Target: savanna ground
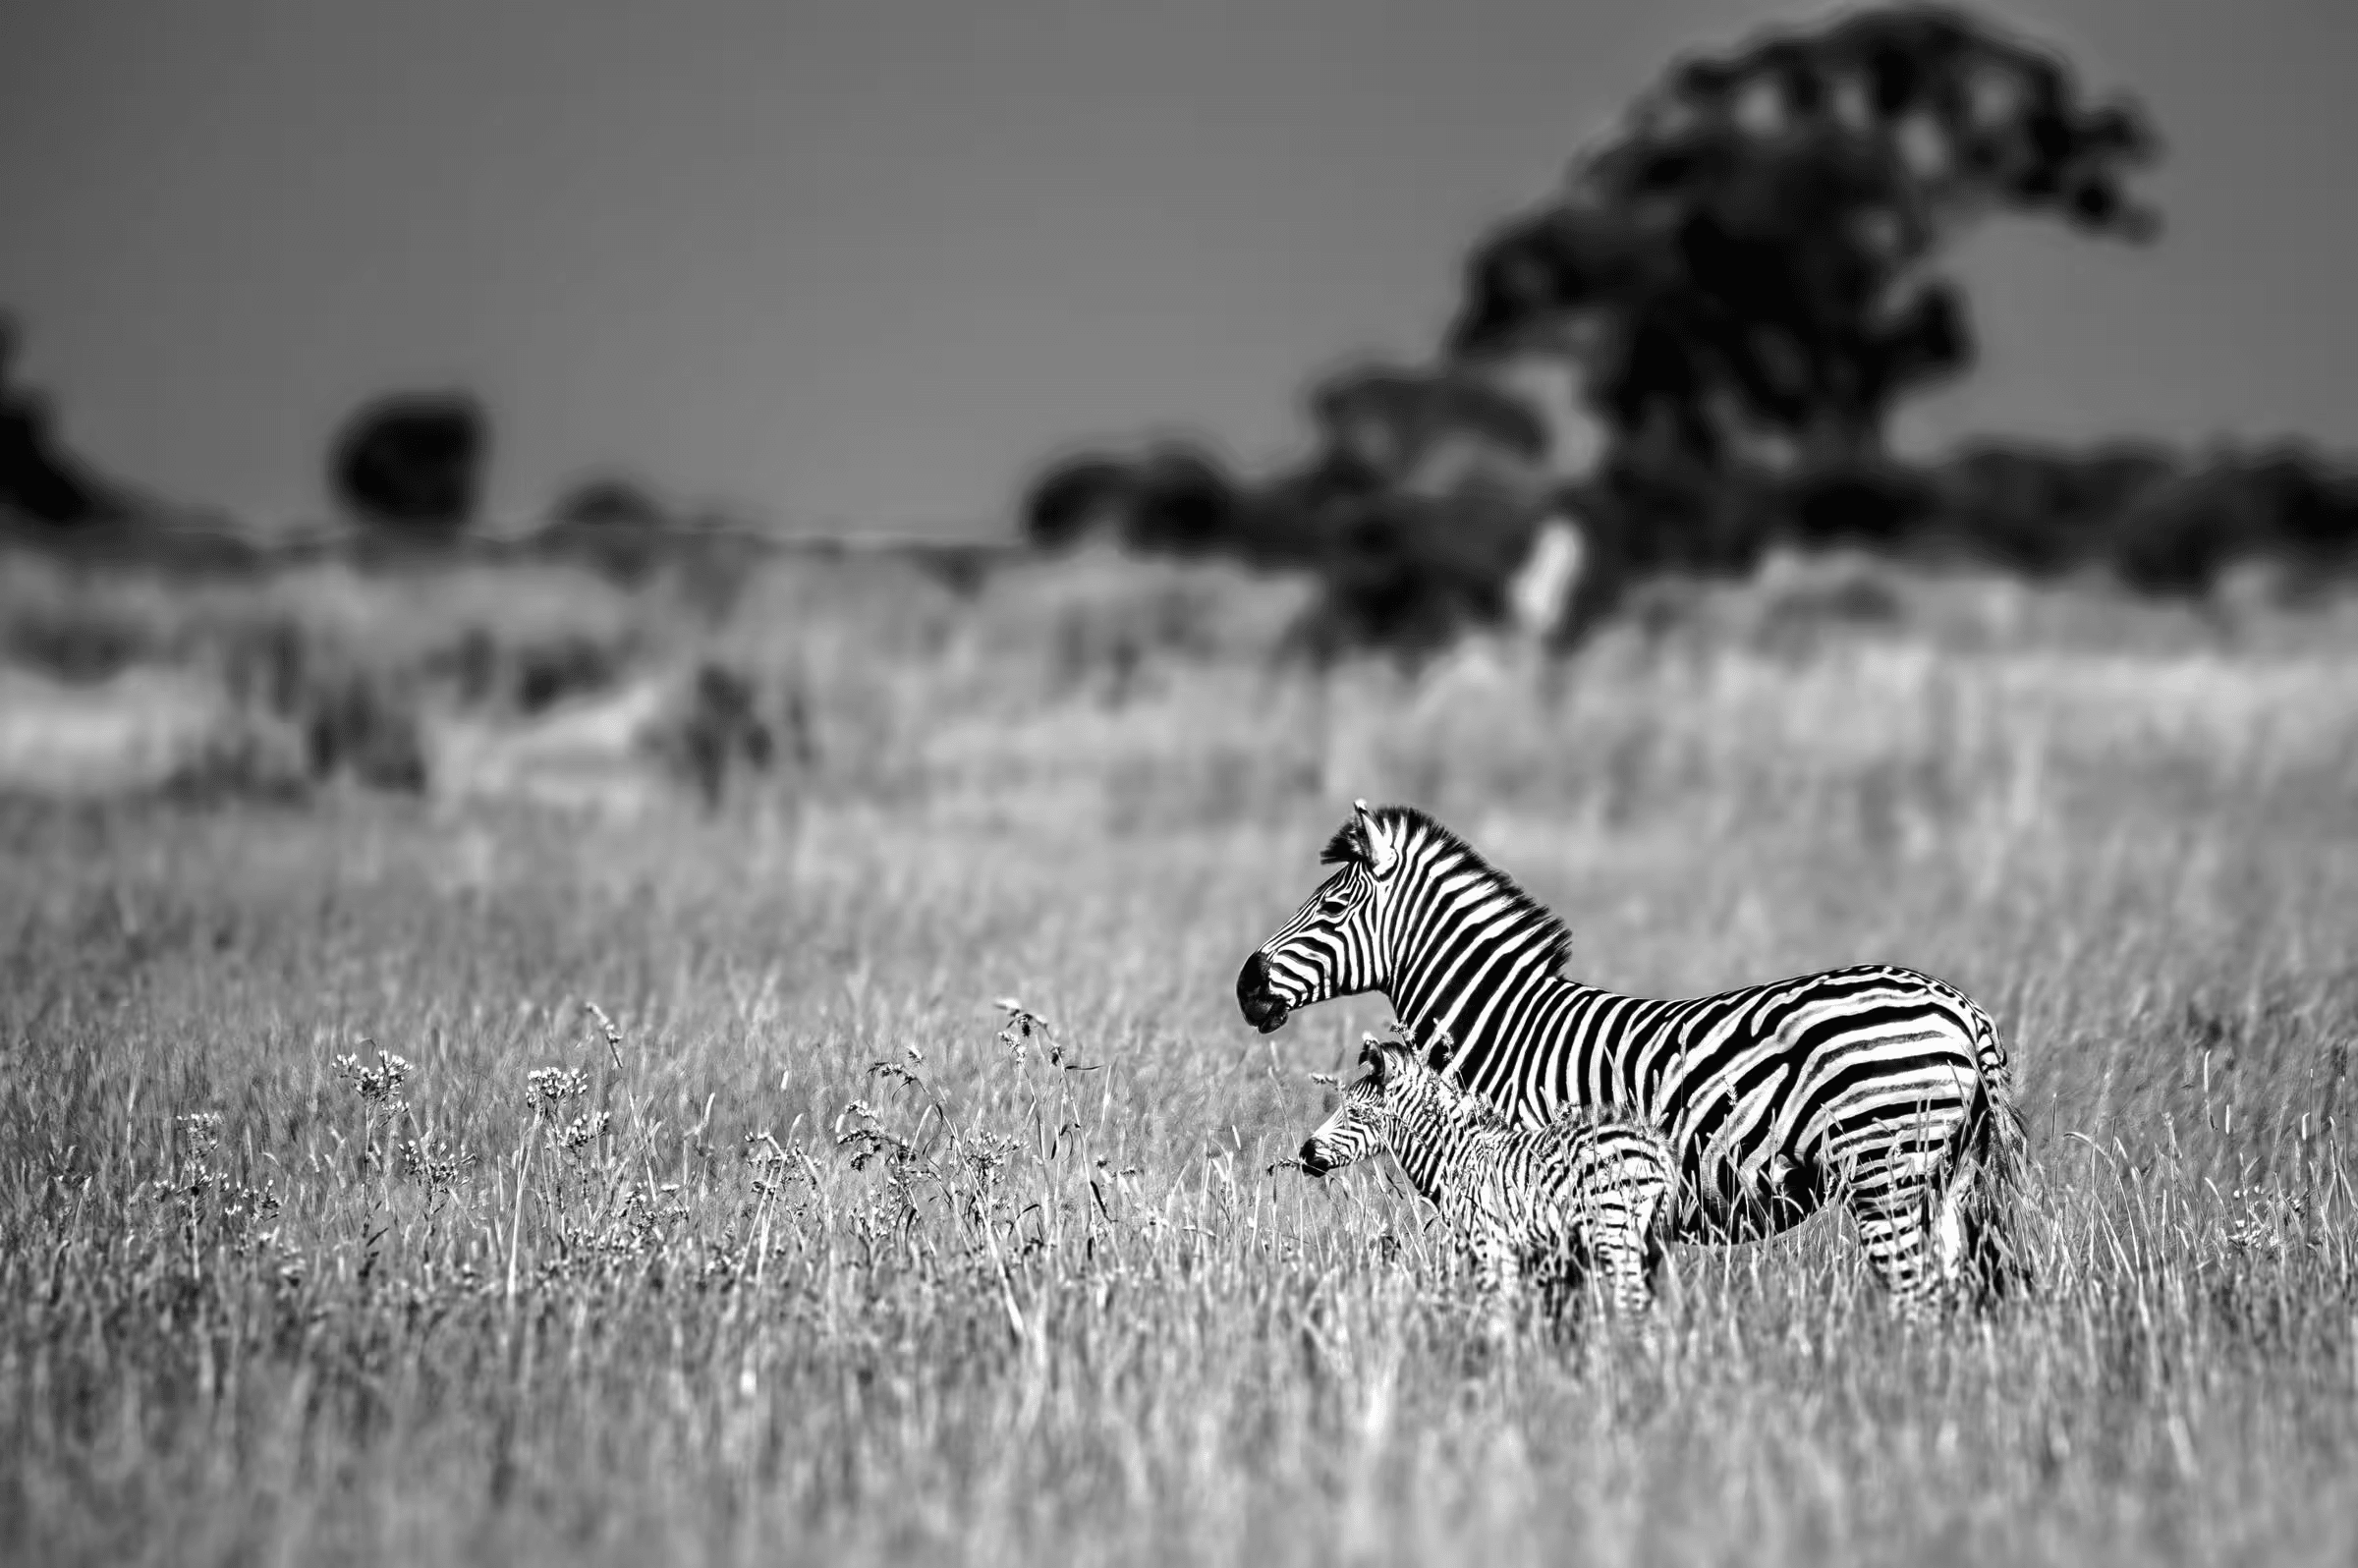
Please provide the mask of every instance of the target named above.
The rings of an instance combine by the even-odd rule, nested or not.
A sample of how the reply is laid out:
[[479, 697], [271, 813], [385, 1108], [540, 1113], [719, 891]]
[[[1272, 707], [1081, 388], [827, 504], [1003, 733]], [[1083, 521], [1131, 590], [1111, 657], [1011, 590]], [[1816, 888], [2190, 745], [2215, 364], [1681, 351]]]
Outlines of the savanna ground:
[[[2330, 610], [2237, 622], [1971, 583], [1707, 595], [1607, 636], [1557, 673], [1272, 666], [1273, 591], [1103, 564], [1017, 571], [970, 598], [875, 568], [784, 569], [699, 612], [542, 573], [363, 580], [333, 571], [190, 595], [45, 576], [11, 603], [114, 624], [149, 661], [200, 668], [237, 624], [273, 615], [360, 659], [408, 668], [467, 628], [585, 627], [659, 660], [708, 653], [795, 702], [794, 743], [708, 814], [677, 789], [604, 810], [477, 790], [171, 791], [0, 808], [0, 1556], [14, 1562], [1280, 1561], [2319, 1561], [2358, 1553], [2358, 1285], [2346, 1066], [2358, 996], [2358, 620]], [[1374, 1169], [1318, 1185], [1283, 1167], [1381, 1002], [1330, 1004], [1264, 1040], [1235, 1015], [1234, 969], [1317, 881], [1316, 852], [1355, 795], [1427, 804], [1572, 920], [1584, 978], [1639, 992], [1690, 992], [1870, 958], [1921, 966], [1975, 993], [2011, 1037], [2035, 1145], [2037, 1298], [1912, 1331], [1896, 1323], [1830, 1220], [1762, 1248], [1685, 1251], [1653, 1345], [1611, 1327], [1495, 1341], [1428, 1217]]]

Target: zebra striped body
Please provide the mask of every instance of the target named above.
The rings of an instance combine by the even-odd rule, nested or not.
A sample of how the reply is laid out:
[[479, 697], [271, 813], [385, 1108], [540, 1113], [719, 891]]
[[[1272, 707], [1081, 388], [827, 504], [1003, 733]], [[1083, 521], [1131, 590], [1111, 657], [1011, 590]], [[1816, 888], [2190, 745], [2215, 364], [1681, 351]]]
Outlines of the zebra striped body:
[[1267, 1033], [1297, 1008], [1338, 995], [1378, 990], [1414, 1026], [1443, 1029], [1458, 1043], [1448, 1066], [1467, 1090], [1524, 1127], [1543, 1127], [1569, 1108], [1623, 1105], [1663, 1131], [1680, 1156], [1682, 1184], [1674, 1231], [1683, 1240], [1738, 1243], [1780, 1232], [1838, 1201], [1852, 1211], [1873, 1266], [1902, 1303], [1917, 1306], [1971, 1269], [1985, 1291], [2020, 1277], [2021, 1254], [2009, 1236], [2022, 1139], [2002, 1042], [1988, 1016], [1959, 990], [1914, 971], [1879, 965], [1839, 970], [1692, 1000], [1624, 997], [1563, 978], [1568, 929], [1444, 827], [1414, 809], [1362, 807], [1325, 852], [1338, 868], [1296, 916], [1246, 962], [1237, 986], [1245, 1017]]
[[1406, 1042], [1367, 1037], [1361, 1060], [1370, 1070], [1300, 1150], [1303, 1167], [1319, 1177], [1387, 1148], [1418, 1193], [1436, 1207], [1470, 1257], [1482, 1285], [1511, 1299], [1525, 1280], [1537, 1287], [1551, 1313], [1578, 1292], [1592, 1272], [1601, 1277], [1616, 1307], [1631, 1314], [1649, 1307], [1677, 1178], [1676, 1158], [1661, 1136], [1637, 1121], [1565, 1116], [1538, 1129], [1518, 1128], [1448, 1079]]

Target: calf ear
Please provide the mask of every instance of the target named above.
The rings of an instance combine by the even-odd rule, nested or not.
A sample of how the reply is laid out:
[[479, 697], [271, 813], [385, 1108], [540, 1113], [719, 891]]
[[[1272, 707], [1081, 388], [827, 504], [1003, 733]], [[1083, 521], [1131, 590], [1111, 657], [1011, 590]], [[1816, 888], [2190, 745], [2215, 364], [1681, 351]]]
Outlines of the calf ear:
[[1367, 866], [1372, 874], [1379, 878], [1388, 874], [1398, 862], [1398, 846], [1389, 838], [1365, 801], [1357, 799], [1354, 803], [1355, 817], [1367, 849]]
[[1374, 1034], [1365, 1034], [1363, 1037], [1363, 1042], [1359, 1057], [1359, 1064], [1375, 1073], [1380, 1079], [1383, 1069], [1381, 1041]]
[[1436, 1071], [1446, 1071], [1451, 1065], [1457, 1053], [1457, 1045], [1451, 1033], [1438, 1019], [1431, 1019], [1424, 1024], [1421, 1042], [1427, 1063]]

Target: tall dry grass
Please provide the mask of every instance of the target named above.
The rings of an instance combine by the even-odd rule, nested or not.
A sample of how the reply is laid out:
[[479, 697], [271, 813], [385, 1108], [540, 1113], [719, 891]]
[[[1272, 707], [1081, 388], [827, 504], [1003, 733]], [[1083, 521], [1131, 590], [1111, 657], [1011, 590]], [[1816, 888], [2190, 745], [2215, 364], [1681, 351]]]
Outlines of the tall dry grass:
[[[1794, 635], [1755, 603], [1615, 634], [1564, 673], [1477, 658], [1423, 673], [1270, 665], [1282, 606], [1190, 575], [1131, 577], [1095, 567], [1000, 582], [974, 602], [887, 584], [753, 583], [725, 625], [684, 629], [636, 600], [649, 637], [807, 692], [811, 757], [715, 816], [680, 807], [627, 825], [489, 802], [327, 794], [303, 812], [246, 806], [0, 804], [0, 1550], [20, 1561], [1062, 1560], [2346, 1561], [2358, 1540], [2358, 1300], [2345, 1076], [2358, 996], [2358, 711], [2339, 625], [2088, 627], [2052, 598], [1924, 615]], [[1432, 805], [1573, 921], [1585, 977], [1637, 991], [1692, 991], [1860, 959], [1911, 962], [1965, 985], [2010, 1034], [2035, 1133], [2037, 1298], [1925, 1330], [1895, 1323], [1833, 1222], [1751, 1250], [1686, 1250], [1654, 1345], [1605, 1330], [1494, 1339], [1428, 1217], [1376, 1172], [1321, 1185], [1270, 1166], [1327, 1107], [1307, 1073], [1338, 1066], [1381, 1003], [1336, 1003], [1263, 1039], [1234, 1017], [1235, 965], [1316, 879], [1315, 852], [1353, 794]]]

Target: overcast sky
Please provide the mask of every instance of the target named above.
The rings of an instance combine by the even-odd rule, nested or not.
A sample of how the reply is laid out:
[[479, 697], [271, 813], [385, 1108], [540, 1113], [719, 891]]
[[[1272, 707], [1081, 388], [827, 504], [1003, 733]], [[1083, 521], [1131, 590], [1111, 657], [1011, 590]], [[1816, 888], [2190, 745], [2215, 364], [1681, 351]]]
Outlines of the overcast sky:
[[[751, 0], [745, 4], [596, 0], [12, 0], [0, 5], [0, 299], [23, 318], [26, 370], [50, 392], [73, 445], [142, 485], [276, 520], [319, 513], [322, 443], [357, 399], [392, 385], [466, 383], [497, 412], [496, 507], [520, 515], [583, 473], [615, 467], [794, 526], [965, 527], [994, 523], [1039, 459], [1085, 438], [1192, 429], [1255, 464], [1298, 448], [1304, 378], [1358, 354], [1425, 355], [1450, 312], [1463, 252], [1484, 226], [1546, 192], [1564, 164], [1680, 47], [1822, 8], [1730, 0]], [[2029, 0], [1991, 8], [2066, 50], [2094, 87], [2140, 93], [2170, 144], [2151, 189], [2169, 230], [2146, 252], [2020, 226], [1984, 231], [1965, 253], [1986, 358], [1971, 380], [1910, 410], [1902, 433], [1917, 448], [1979, 432], [2307, 435], [2347, 448], [2358, 425], [2356, 6], [2343, 0]]]

